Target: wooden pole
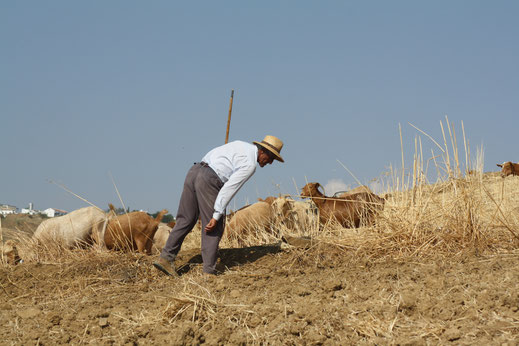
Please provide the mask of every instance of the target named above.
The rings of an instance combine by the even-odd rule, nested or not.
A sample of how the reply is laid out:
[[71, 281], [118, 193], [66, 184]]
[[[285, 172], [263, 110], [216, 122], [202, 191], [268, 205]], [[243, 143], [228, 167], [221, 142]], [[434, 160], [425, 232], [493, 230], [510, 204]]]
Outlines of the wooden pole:
[[231, 118], [232, 109], [233, 101], [234, 89], [232, 89], [231, 93], [229, 110], [228, 117], [227, 127], [225, 140], [225, 144], [227, 144], [228, 143], [229, 133]]

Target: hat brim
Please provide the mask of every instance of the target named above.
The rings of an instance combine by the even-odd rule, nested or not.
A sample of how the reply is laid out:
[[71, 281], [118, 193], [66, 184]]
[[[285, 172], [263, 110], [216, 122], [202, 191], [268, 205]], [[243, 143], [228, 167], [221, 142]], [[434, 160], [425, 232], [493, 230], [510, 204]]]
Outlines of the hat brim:
[[258, 145], [265, 149], [271, 153], [273, 154], [275, 159], [281, 162], [284, 162], [284, 160], [281, 156], [279, 152], [273, 148], [270, 147], [261, 142], [253, 141], [253, 143]]

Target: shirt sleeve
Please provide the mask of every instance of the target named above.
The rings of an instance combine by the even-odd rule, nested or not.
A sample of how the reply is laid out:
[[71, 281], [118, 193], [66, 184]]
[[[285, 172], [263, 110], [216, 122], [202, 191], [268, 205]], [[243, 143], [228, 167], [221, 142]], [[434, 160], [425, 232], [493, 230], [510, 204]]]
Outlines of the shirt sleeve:
[[255, 165], [244, 166], [235, 171], [229, 178], [229, 179], [223, 186], [219, 192], [215, 202], [214, 208], [213, 219], [219, 220], [224, 213], [227, 206], [232, 199], [238, 191], [249, 178], [254, 174], [256, 167]]

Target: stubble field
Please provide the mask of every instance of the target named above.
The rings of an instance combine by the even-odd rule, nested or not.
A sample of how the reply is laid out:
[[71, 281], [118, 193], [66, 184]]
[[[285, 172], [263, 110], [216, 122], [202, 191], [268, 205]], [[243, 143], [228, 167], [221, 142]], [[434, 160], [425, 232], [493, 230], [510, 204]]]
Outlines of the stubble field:
[[[445, 344], [514, 345], [519, 338], [519, 221], [519, 177], [500, 178], [498, 174], [488, 173], [448, 179], [438, 184], [414, 184], [403, 193], [394, 192], [377, 218], [375, 225], [358, 229], [329, 228], [307, 230], [306, 234], [293, 233], [288, 229], [279, 230], [285, 236], [309, 236], [313, 240], [288, 238], [290, 245], [277, 237], [249, 239], [246, 246], [236, 247], [231, 243], [222, 243], [219, 266], [223, 273], [217, 276], [202, 275], [198, 232], [192, 232], [186, 240], [177, 262], [181, 276], [177, 278], [164, 277], [150, 265], [155, 257], [93, 249], [67, 251], [55, 249], [14, 266], [3, 263], [0, 267], [0, 344], [34, 345], [65, 344], [297, 344], [322, 345], [369, 344]], [[33, 226], [8, 228], [3, 221], [4, 237], [25, 231], [30, 233]]]

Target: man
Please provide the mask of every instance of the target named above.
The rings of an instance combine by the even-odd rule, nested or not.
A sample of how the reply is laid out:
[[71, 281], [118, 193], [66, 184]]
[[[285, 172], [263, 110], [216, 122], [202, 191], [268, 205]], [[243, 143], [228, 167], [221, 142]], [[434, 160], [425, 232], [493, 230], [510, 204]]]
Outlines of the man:
[[247, 180], [253, 175], [256, 169], [256, 162], [261, 167], [272, 164], [273, 160], [284, 161], [280, 154], [283, 144], [281, 140], [273, 136], [268, 135], [260, 142], [253, 141], [253, 144], [241, 141], [235, 141], [213, 149], [206, 154], [199, 163], [195, 163], [187, 173], [179, 205], [175, 224], [157, 261], [152, 264], [166, 275], [174, 276], [178, 275], [174, 265], [174, 261], [186, 236], [192, 229], [200, 217], [202, 225], [201, 248], [203, 263], [203, 272], [210, 274], [217, 274], [216, 265], [218, 250], [218, 246], [224, 231], [225, 210], [230, 201]]

